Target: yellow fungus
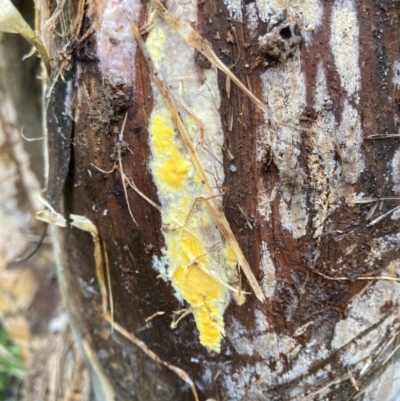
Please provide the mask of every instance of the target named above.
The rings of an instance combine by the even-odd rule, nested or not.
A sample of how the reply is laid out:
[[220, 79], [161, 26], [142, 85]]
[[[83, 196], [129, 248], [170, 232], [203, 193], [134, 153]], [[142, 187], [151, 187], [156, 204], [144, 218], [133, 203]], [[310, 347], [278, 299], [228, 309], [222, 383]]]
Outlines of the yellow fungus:
[[164, 163], [162, 168], [161, 175], [163, 181], [176, 188], [181, 188], [182, 182], [186, 177], [189, 170], [188, 163], [180, 158], [178, 153], [176, 150], [172, 150], [170, 159]]
[[[150, 166], [157, 189], [159, 201], [166, 213], [162, 215], [163, 223], [169, 229], [163, 231], [165, 242], [165, 255], [169, 263], [168, 276], [176, 292], [176, 296], [190, 305], [199, 334], [200, 344], [216, 352], [220, 352], [222, 339], [224, 334], [224, 323], [223, 316], [231, 298], [231, 290], [223, 283], [230, 284], [230, 280], [237, 278], [235, 253], [225, 242], [204, 200], [209, 194], [204, 193], [204, 185], [194, 166], [174, 127], [171, 114], [161, 94], [155, 87], [154, 94], [154, 108], [150, 118], [149, 129], [150, 144], [152, 155]], [[146, 44], [153, 61], [163, 74], [170, 67], [166, 44], [167, 28], [161, 24], [156, 26], [150, 31]], [[182, 117], [190, 135], [202, 150], [203, 163], [210, 163], [206, 158], [215, 158], [215, 153], [222, 152], [220, 146], [208, 152], [215, 144], [207, 141], [205, 133], [205, 125], [200, 127], [198, 117], [194, 118], [190, 113], [183, 113]], [[215, 111], [214, 97], [198, 96], [185, 106], [192, 107], [200, 116], [206, 109], [210, 115]], [[223, 172], [216, 173], [212, 170], [208, 173], [214, 177], [222, 176]], [[215, 123], [210, 126], [217, 131]], [[210, 86], [204, 85], [205, 89], [209, 90]], [[179, 86], [176, 81], [173, 85]], [[217, 187], [214, 193], [218, 194]]]
[[[194, 192], [193, 187], [202, 188], [191, 163], [179, 149], [179, 141], [175, 135], [171, 117], [168, 109], [162, 109], [152, 113], [149, 129], [153, 154], [152, 169], [160, 196], [174, 197], [174, 201], [166, 211], [174, 220], [184, 224], [186, 219], [185, 230], [178, 226], [164, 233], [167, 246], [167, 255], [170, 265], [170, 279], [176, 291], [193, 309], [193, 314], [199, 333], [199, 337], [201, 344], [219, 353], [224, 330], [223, 313], [229, 301], [229, 290], [207, 272], [211, 265], [215, 267], [219, 262], [207, 244], [204, 232], [211, 229], [212, 219], [204, 202], [200, 201], [192, 208], [196, 198], [189, 195]], [[224, 257], [225, 263], [235, 271], [236, 261], [234, 252], [223, 244], [221, 252]], [[178, 192], [172, 192], [171, 186]], [[199, 268], [197, 264], [201, 264], [204, 268]], [[194, 178], [186, 180], [189, 176]]]

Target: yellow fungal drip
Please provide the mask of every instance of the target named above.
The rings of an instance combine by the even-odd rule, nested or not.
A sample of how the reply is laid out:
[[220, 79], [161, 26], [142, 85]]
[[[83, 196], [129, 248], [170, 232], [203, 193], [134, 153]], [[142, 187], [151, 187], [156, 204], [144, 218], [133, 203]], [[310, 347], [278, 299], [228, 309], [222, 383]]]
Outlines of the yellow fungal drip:
[[[199, 334], [201, 344], [219, 353], [224, 332], [223, 314], [229, 303], [232, 292], [225, 286], [237, 278], [235, 253], [225, 242], [204, 201], [195, 202], [198, 197], [208, 196], [198, 175], [173, 124], [170, 112], [157, 88], [153, 86], [154, 109], [150, 118], [149, 131], [152, 159], [150, 165], [161, 205], [166, 213], [162, 215], [163, 230], [166, 246], [165, 253], [169, 264], [168, 275], [179, 299], [184, 299], [191, 307]], [[157, 69], [171, 76], [175, 85], [190, 76], [191, 71], [185, 71], [182, 79], [175, 77], [176, 69], [167, 63], [172, 59], [168, 52], [178, 52], [174, 44], [168, 51], [168, 43], [166, 39], [169, 35], [165, 26], [157, 24], [149, 34], [146, 44]], [[208, 116], [215, 112], [215, 105], [203, 95], [190, 98], [191, 107], [206, 120]], [[182, 117], [189, 133], [200, 151], [204, 144], [200, 129], [194, 119], [188, 114], [182, 113]], [[204, 162], [216, 177], [218, 174], [208, 159], [213, 158], [203, 151]], [[213, 132], [219, 129], [214, 120], [210, 119], [208, 123], [208, 129]], [[211, 151], [215, 154], [222, 151], [217, 147]], [[244, 303], [243, 295], [237, 302]]]
[[152, 164], [154, 177], [159, 191], [165, 196], [174, 197], [173, 204], [167, 211], [173, 220], [180, 222], [182, 226], [187, 217], [186, 230], [171, 223], [165, 234], [167, 245], [167, 256], [170, 263], [169, 273], [171, 282], [176, 290], [190, 305], [193, 309], [193, 313], [200, 336], [200, 342], [205, 346], [215, 351], [220, 352], [220, 342], [224, 333], [223, 313], [229, 300], [228, 289], [205, 271], [209, 267], [210, 263], [215, 264], [215, 256], [210, 253], [210, 247], [199, 239], [203, 237], [203, 230], [212, 220], [204, 204], [199, 203], [193, 213], [188, 215], [194, 200], [188, 196], [193, 190], [195, 171], [190, 161], [178, 151], [179, 140], [174, 132], [169, 110], [165, 109], [157, 113], [153, 113], [150, 125], [151, 142], [155, 151]]

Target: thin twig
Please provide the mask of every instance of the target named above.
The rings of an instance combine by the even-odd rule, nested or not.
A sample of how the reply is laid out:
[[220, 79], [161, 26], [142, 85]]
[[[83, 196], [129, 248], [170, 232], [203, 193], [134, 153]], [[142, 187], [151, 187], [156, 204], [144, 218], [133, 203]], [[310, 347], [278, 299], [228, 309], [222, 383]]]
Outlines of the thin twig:
[[367, 226], [368, 227], [372, 226], [376, 224], [395, 211], [399, 209], [400, 209], [400, 205], [396, 207], [387, 212], [370, 222]]
[[311, 270], [315, 273], [327, 279], [337, 281], [363, 281], [376, 280], [393, 281], [400, 282], [400, 278], [398, 278], [387, 276], [361, 276], [353, 278], [343, 277], [331, 277], [315, 270]]
[[121, 143], [122, 142], [124, 129], [125, 129], [126, 119], [127, 121], [128, 112], [126, 112], [120, 134], [119, 138], [120, 142], [118, 142], [116, 146], [117, 146], [118, 156], [119, 169], [121, 173], [122, 177], [122, 182], [127, 203], [129, 212], [132, 219], [134, 223], [138, 226], [138, 224], [134, 216], [130, 206], [129, 198], [128, 198], [126, 182], [124, 178], [124, 173], [122, 165], [121, 150], [121, 146], [120, 141]]
[[[139, 348], [150, 358], [166, 367], [172, 371], [186, 383], [190, 386], [195, 401], [199, 401], [197, 391], [192, 380], [187, 373], [183, 370], [175, 366], [164, 361], [157, 355], [147, 347], [145, 343], [129, 332], [124, 328], [116, 322], [113, 322], [115, 330], [128, 340]], [[111, 323], [111, 317], [106, 313], [105, 319]]]

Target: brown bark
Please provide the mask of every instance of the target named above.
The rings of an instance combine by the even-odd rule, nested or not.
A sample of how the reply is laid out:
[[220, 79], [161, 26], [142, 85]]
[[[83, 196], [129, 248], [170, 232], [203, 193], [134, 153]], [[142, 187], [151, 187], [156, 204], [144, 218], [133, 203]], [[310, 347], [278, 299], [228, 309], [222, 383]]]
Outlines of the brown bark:
[[[152, 263], [163, 256], [166, 227], [158, 210], [130, 187], [126, 195], [120, 168], [109, 172], [119, 157], [116, 145], [127, 113], [123, 139], [126, 150], [120, 155], [124, 172], [144, 194], [158, 204], [162, 202], [150, 162], [153, 158], [149, 122], [159, 99], [146, 61], [130, 35], [117, 25], [107, 44], [100, 42], [107, 11], [119, 12], [110, 2], [86, 6], [81, 30], [73, 37], [67, 35], [57, 47], [72, 43], [71, 60], [66, 70], [72, 86], [56, 91], [57, 106], [65, 105], [64, 113], [73, 119], [72, 148], [62, 144], [57, 152], [72, 154], [65, 188], [63, 213], [85, 216], [95, 224], [108, 257], [115, 321], [142, 341], [165, 362], [183, 369], [193, 380], [200, 399], [230, 400], [346, 399], [358, 393], [356, 381], [361, 392], [382, 369], [391, 347], [384, 347], [396, 337], [399, 327], [396, 282], [361, 278], [381, 276], [396, 278], [399, 243], [397, 236], [400, 224], [389, 216], [377, 223], [368, 224], [399, 204], [397, 199], [386, 200], [366, 221], [366, 217], [377, 202], [354, 204], [355, 197], [396, 198], [396, 165], [397, 137], [382, 137], [397, 132], [397, 33], [395, 29], [400, 11], [398, 2], [350, 1], [306, 2], [303, 13], [300, 1], [287, 6], [287, 13], [274, 25], [266, 9], [280, 2], [246, 2], [233, 13], [235, 2], [197, 2], [197, 22], [191, 25], [207, 40], [219, 58], [257, 98], [269, 104], [275, 117], [296, 128], [276, 126], [222, 71], [217, 74], [221, 102], [219, 110], [224, 135], [225, 151], [223, 161], [225, 195], [220, 200], [232, 231], [268, 299], [260, 304], [243, 276], [242, 289], [250, 293], [242, 307], [231, 301], [224, 314], [226, 334], [219, 354], [200, 344], [198, 329], [191, 315], [181, 320], [174, 330], [169, 329], [174, 312], [189, 306], [178, 302], [170, 282], [160, 279]], [[93, 376], [100, 377], [99, 400], [114, 392], [119, 400], [190, 400], [193, 396], [188, 386], [166, 366], [154, 361], [140, 349], [111, 328], [102, 313], [100, 292], [96, 279], [91, 235], [70, 226], [56, 231], [61, 288], [75, 330], [83, 345]], [[121, 50], [136, 57], [131, 60], [136, 72], [130, 83], [114, 76], [129, 76], [131, 67], [119, 62]], [[137, 2], [136, 24], [143, 27], [149, 17], [150, 4]], [[114, 74], [106, 75], [104, 53], [115, 47]], [[258, 38], [268, 33], [278, 51], [260, 48]], [[178, 66], [186, 55], [174, 54], [171, 49], [170, 59]], [[185, 12], [170, 3], [171, 11], [185, 20]], [[71, 5], [69, 19], [73, 22], [80, 5]], [[96, 31], [82, 42], [78, 40], [92, 26]], [[161, 62], [160, 76], [168, 82], [167, 68]], [[159, 311], [165, 312], [146, 325], [146, 318]], [[171, 28], [169, 41], [183, 41]], [[130, 202], [136, 225], [131, 218], [126, 202]], [[307, 6], [316, 14], [314, 27]], [[370, 309], [375, 319], [361, 316]], [[273, 98], [282, 87], [281, 100]], [[206, 63], [199, 63], [199, 78]], [[154, 25], [166, 23], [155, 17]], [[49, 125], [49, 136], [57, 134]], [[320, 92], [326, 97], [318, 104]], [[258, 24], [250, 23], [255, 14]], [[379, 133], [380, 139], [369, 139]]]

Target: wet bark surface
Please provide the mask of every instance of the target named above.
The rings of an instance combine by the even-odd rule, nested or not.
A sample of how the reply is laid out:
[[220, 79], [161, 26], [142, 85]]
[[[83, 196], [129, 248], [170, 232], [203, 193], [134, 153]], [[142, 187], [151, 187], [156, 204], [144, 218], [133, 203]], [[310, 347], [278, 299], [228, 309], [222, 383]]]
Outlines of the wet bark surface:
[[[359, 66], [361, 73], [360, 90], [352, 95], [345, 91], [330, 45], [334, 2], [322, 2], [322, 22], [312, 32], [312, 40], [302, 39], [294, 55], [277, 59], [260, 51], [258, 38], [271, 30], [261, 17], [256, 28], [249, 29], [249, 1], [242, 5], [243, 20], [234, 19], [223, 1], [198, 3], [198, 20], [195, 28], [211, 45], [214, 51], [239, 79], [260, 99], [265, 100], [262, 75], [295, 57], [300, 58], [300, 71], [306, 83], [305, 104], [295, 121], [285, 121], [303, 128], [292, 150], [297, 156], [295, 170], [284, 169], [278, 160], [286, 158], [270, 141], [260, 139], [260, 130], [270, 130], [272, 124], [243, 93], [219, 71], [218, 80], [221, 97], [220, 112], [226, 147], [224, 163], [226, 195], [222, 199], [223, 210], [256, 278], [261, 282], [265, 274], [261, 267], [264, 243], [268, 248], [275, 271], [274, 293], [263, 305], [251, 294], [242, 307], [231, 302], [224, 315], [226, 334], [220, 354], [209, 351], [199, 343], [196, 324], [190, 316], [182, 320], [174, 330], [170, 329], [173, 312], [186, 307], [176, 299], [170, 283], [162, 280], [152, 266], [154, 258], [161, 258], [164, 245], [160, 212], [131, 189], [124, 190], [121, 172], [113, 167], [118, 158], [117, 145], [125, 142], [121, 160], [125, 174], [151, 199], [157, 202], [157, 190], [149, 165], [151, 156], [148, 127], [153, 105], [151, 76], [142, 54], [137, 50], [135, 57], [136, 78], [130, 84], [114, 82], [101, 73], [96, 34], [86, 39], [73, 53], [71, 64], [79, 72], [72, 88], [75, 100], [71, 105], [74, 118], [71, 161], [65, 191], [64, 212], [86, 216], [95, 224], [108, 257], [116, 322], [134, 334], [162, 359], [185, 370], [193, 380], [201, 399], [232, 400], [273, 400], [300, 399], [307, 396], [318, 399], [316, 391], [342, 376], [341, 384], [322, 393], [329, 399], [345, 399], [357, 393], [347, 371], [361, 371], [362, 365], [346, 361], [340, 356], [360, 341], [389, 317], [398, 314], [397, 298], [383, 289], [384, 305], [380, 321], [340, 347], [332, 346], [338, 323], [349, 316], [352, 302], [368, 292], [374, 282], [356, 280], [364, 276], [390, 275], [387, 267], [399, 257], [398, 243], [399, 221], [389, 217], [369, 227], [367, 223], [398, 205], [398, 200], [387, 200], [366, 220], [375, 203], [351, 204], [352, 193], [375, 198], [395, 197], [396, 178], [391, 164], [398, 146], [398, 138], [369, 139], [375, 136], [397, 133], [398, 95], [392, 65], [399, 59], [398, 26], [400, 6], [396, 1], [354, 1], [359, 29]], [[94, 271], [93, 242], [89, 234], [68, 226], [61, 234], [65, 265], [63, 269], [64, 291], [76, 330], [93, 348], [120, 400], [192, 399], [192, 393], [176, 375], [153, 361], [116, 332], [112, 333], [101, 312], [101, 298]], [[332, 156], [336, 177], [329, 177], [322, 171], [320, 181], [313, 178], [311, 170], [318, 163], [323, 171], [323, 161], [310, 163], [315, 151], [313, 123], [329, 112], [335, 122], [334, 135], [342, 122], [346, 105], [357, 110], [363, 138], [359, 153], [364, 165], [358, 178], [353, 181], [343, 173], [355, 167], [346, 157], [353, 145], [340, 138], [333, 139]], [[361, 390], [377, 374], [390, 348], [381, 353], [384, 344], [398, 331], [399, 321], [385, 325], [386, 332], [360, 361], [372, 356], [372, 367], [357, 382]], [[296, 236], [281, 223], [282, 198], [289, 210], [295, 196], [304, 198], [306, 211], [305, 234]], [[320, 212], [314, 199], [325, 191], [328, 196], [337, 190], [338, 196], [324, 206], [330, 210], [318, 236], [313, 221]], [[325, 71], [329, 105], [323, 111], [315, 109], [318, 67]], [[85, 11], [83, 31], [101, 19], [103, 10], [100, 6]], [[242, 351], [245, 343], [250, 347], [261, 342], [261, 347], [275, 349], [271, 358], [259, 352]], [[260, 212], [260, 192], [269, 196], [270, 218], [263, 217]], [[295, 21], [302, 33], [305, 29], [300, 14], [286, 16], [287, 21]], [[316, 356], [302, 365], [299, 361], [305, 348]], [[142, 3], [139, 27], [146, 22], [148, 7]], [[145, 319], [159, 311], [166, 312], [146, 324]], [[229, 386], [239, 386], [236, 399]], [[109, 38], [111, 45], [119, 39], [117, 29], [114, 37]], [[260, 314], [269, 323], [260, 328]], [[277, 335], [275, 340], [260, 339], [269, 334]], [[128, 200], [137, 224], [129, 216]], [[126, 113], [127, 119], [122, 139], [120, 135]], [[243, 290], [252, 291], [243, 277]], [[284, 339], [292, 339], [288, 347], [282, 346]], [[238, 336], [245, 342], [240, 346]]]

